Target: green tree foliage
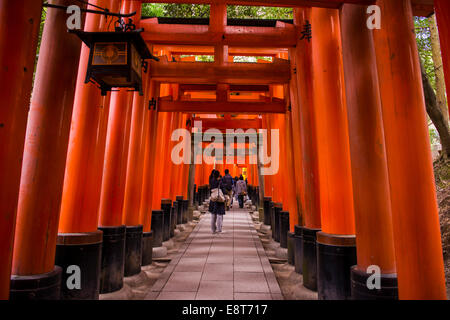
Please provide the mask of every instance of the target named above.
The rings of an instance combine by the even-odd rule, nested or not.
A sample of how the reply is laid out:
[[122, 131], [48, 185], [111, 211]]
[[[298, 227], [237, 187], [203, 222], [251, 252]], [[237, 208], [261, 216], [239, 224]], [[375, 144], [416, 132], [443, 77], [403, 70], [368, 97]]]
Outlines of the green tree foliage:
[[183, 4], [166, 4], [164, 8], [165, 10], [165, 16], [170, 17], [176, 17], [183, 18], [181, 17], [192, 18], [205, 18], [209, 17], [210, 10], [208, 5], [203, 5]]
[[147, 4], [142, 4], [142, 16], [151, 17], [155, 17], [164, 16], [165, 11], [164, 10], [164, 4], [152, 3], [145, 3]]
[[433, 38], [434, 22], [433, 18], [420, 18], [416, 17], [414, 20], [415, 24], [415, 28], [419, 57], [421, 61], [422, 68], [421, 68], [425, 99], [427, 111], [430, 120], [429, 125], [430, 138], [431, 144], [436, 144], [440, 143], [442, 147], [442, 156], [446, 158], [450, 157], [450, 132], [446, 116], [447, 112], [445, 94], [445, 85], [443, 82], [443, 75], [439, 69], [441, 63], [437, 58], [439, 55], [436, 34]]
[[430, 24], [430, 20], [426, 18], [419, 17], [415, 17], [415, 27], [417, 43], [418, 47], [419, 55], [423, 63], [430, 82], [436, 91], [436, 82], [435, 67], [432, 55], [431, 39]]
[[293, 8], [266, 7], [246, 6], [228, 6], [227, 12], [228, 18], [248, 18], [271, 19], [293, 19]]
[[47, 8], [43, 8], [41, 16], [40, 29], [38, 39], [38, 43], [36, 55], [36, 63], [39, 55], [40, 47], [44, 26], [45, 20], [46, 18]]
[[[210, 14], [210, 5], [179, 4], [143, 4], [142, 11], [142, 16], [153, 17], [157, 17], [202, 18], [208, 18]], [[263, 7], [249, 6], [228, 6], [227, 11], [228, 18], [249, 18], [272, 19], [292, 19], [293, 13], [292, 8]]]

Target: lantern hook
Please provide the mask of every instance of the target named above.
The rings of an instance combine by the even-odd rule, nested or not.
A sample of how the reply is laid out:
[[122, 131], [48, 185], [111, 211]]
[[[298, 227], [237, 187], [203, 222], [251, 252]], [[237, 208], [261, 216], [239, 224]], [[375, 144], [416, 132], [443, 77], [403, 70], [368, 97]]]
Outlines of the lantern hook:
[[133, 22], [133, 19], [129, 18], [127, 24], [125, 21], [122, 17], [118, 17], [120, 18], [115, 22], [115, 28], [116, 32], [123, 32], [134, 31], [136, 30], [136, 26]]

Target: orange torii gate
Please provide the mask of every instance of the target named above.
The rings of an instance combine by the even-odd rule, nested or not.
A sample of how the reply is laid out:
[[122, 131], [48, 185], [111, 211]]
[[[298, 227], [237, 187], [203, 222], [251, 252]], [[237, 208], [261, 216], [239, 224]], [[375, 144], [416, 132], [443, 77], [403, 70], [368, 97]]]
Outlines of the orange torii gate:
[[[284, 0], [275, 2], [264, 0], [189, 0], [193, 3], [211, 4], [210, 25], [159, 24], [157, 19], [134, 19], [145, 30], [143, 37], [156, 55], [168, 57], [159, 62], [150, 62], [149, 72], [144, 78], [144, 97], [122, 90], [101, 97], [94, 85], [83, 83], [89, 51], [78, 40], [66, 32], [66, 14], [60, 11], [49, 10], [44, 30], [28, 120], [27, 116], [42, 2], [24, 5], [21, 1], [8, 1], [0, 7], [0, 16], [14, 29], [2, 31], [0, 55], [2, 84], [0, 98], [11, 106], [0, 110], [0, 129], [2, 149], [0, 160], [1, 237], [0, 298], [43, 298], [96, 299], [100, 293], [121, 289], [124, 273], [130, 275], [140, 270], [141, 261], [131, 259], [131, 253], [147, 254], [131, 241], [150, 235], [152, 211], [181, 197], [188, 199], [188, 165], [174, 165], [170, 160], [172, 130], [190, 127], [191, 114], [258, 114], [262, 129], [280, 129], [280, 168], [277, 174], [264, 176], [264, 195], [290, 212], [291, 231], [300, 230], [305, 285], [319, 291], [319, 297], [325, 299], [372, 298], [445, 299], [445, 284], [438, 215], [417, 49], [412, 30], [413, 14], [430, 15], [436, 6], [447, 85], [450, 78], [450, 6], [446, 0]], [[226, 4], [294, 7], [294, 24], [278, 22], [272, 27], [227, 25]], [[59, 291], [63, 266], [81, 265], [88, 274], [78, 292]], [[187, 0], [124, 0], [121, 9], [117, 0], [90, 0], [91, 4], [123, 12], [139, 11], [145, 2], [183, 3]], [[383, 19], [382, 29], [371, 31], [365, 27], [367, 5], [380, 5]], [[228, 58], [233, 55], [265, 55], [273, 57], [273, 63], [235, 64]], [[190, 86], [214, 86], [213, 101], [196, 101], [194, 96], [183, 97], [185, 92], [197, 90]], [[191, 54], [215, 54], [215, 63], [172, 61], [172, 56]], [[382, 288], [374, 293], [365, 286], [370, 266], [379, 267]], [[108, 24], [104, 17], [87, 13], [85, 31], [107, 30]], [[197, 185], [206, 183], [213, 165], [206, 165], [194, 175]], [[253, 93], [257, 100], [242, 101], [230, 95], [233, 89]], [[312, 39], [299, 40], [307, 20], [312, 23]], [[258, 181], [254, 166], [249, 170], [251, 183]], [[330, 266], [331, 279], [323, 275], [324, 265]], [[59, 5], [72, 5], [70, 0], [54, 0]], [[221, 125], [242, 125], [236, 119]], [[346, 252], [334, 260], [334, 250]], [[353, 265], [351, 276], [342, 272]], [[149, 108], [148, 100], [158, 102]], [[404, 144], [405, 135], [411, 143]]]

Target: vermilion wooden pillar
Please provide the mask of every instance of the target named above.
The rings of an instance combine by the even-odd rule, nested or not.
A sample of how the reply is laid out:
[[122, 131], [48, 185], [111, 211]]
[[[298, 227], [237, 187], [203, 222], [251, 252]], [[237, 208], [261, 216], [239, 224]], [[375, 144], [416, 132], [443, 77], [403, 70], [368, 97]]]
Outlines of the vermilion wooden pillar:
[[[100, 285], [100, 293], [106, 293], [118, 290], [123, 287], [125, 248], [126, 227], [123, 223], [123, 214], [127, 168], [130, 140], [131, 125], [133, 106], [133, 94], [126, 89], [121, 89], [111, 94], [110, 111], [107, 135], [107, 139], [104, 162], [100, 203], [99, 208], [99, 229], [103, 231], [102, 262], [102, 267]], [[138, 4], [138, 2], [131, 0], [126, 0], [122, 3], [121, 12], [127, 13], [133, 11], [130, 3]]]
[[9, 295], [10, 276], [13, 248], [14, 231], [19, 190], [20, 176], [28, 110], [29, 105], [35, 60], [35, 56], [42, 9], [42, 1], [34, 1], [30, 4], [25, 1], [2, 1], [0, 5], [0, 18], [6, 27], [0, 30], [0, 77], [1, 81], [0, 90], [0, 99], [3, 105], [0, 109], [0, 165], [0, 229], [0, 285], [0, 300], [8, 299]]
[[[168, 198], [170, 191], [170, 182], [168, 172], [169, 165], [171, 165], [169, 148], [170, 136], [172, 127], [173, 113], [162, 112], [158, 116], [157, 143], [155, 155], [155, 175], [153, 183], [153, 197], [152, 206], [154, 210], [160, 210], [161, 208], [162, 202], [172, 202]], [[161, 232], [163, 235], [163, 241], [168, 241], [168, 230], [164, 233], [164, 222], [160, 226], [152, 223], [152, 230], [158, 230], [154, 232]], [[169, 86], [163, 83], [160, 87], [160, 96], [166, 96], [169, 92]], [[170, 212], [166, 211], [166, 215], [163, 215], [163, 220], [167, 219]], [[158, 243], [158, 247], [162, 245]]]
[[[160, 164], [157, 177], [159, 177], [154, 181], [158, 184], [154, 188], [158, 188], [160, 193], [159, 198], [155, 204], [160, 209], [161, 199], [168, 199], [170, 195], [170, 180], [171, 170], [172, 164], [170, 160], [170, 152], [168, 147], [170, 142], [170, 137], [172, 132], [172, 128], [174, 119], [174, 113], [171, 112], [166, 114], [161, 118], [163, 127], [161, 131], [162, 132], [158, 132], [160, 141], [159, 150], [158, 154], [160, 155]], [[166, 84], [161, 84], [161, 91], [160, 95], [165, 96], [169, 95], [170, 91], [170, 85]]]
[[[169, 163], [172, 167], [171, 181], [170, 190], [170, 198], [173, 205], [176, 201], [180, 209], [177, 208], [177, 212], [171, 214], [170, 219], [170, 237], [174, 236], [174, 229], [176, 228], [177, 222], [187, 222], [188, 214], [186, 203], [187, 199], [183, 196], [181, 182], [182, 184], [182, 174], [183, 164], [175, 164], [172, 160], [171, 154], [173, 149], [175, 145], [179, 143], [178, 141], [170, 141], [170, 144], [168, 146], [169, 159]], [[174, 130], [178, 130], [183, 128], [183, 115], [180, 111], [175, 114], [175, 119], [170, 136], [171, 136]], [[174, 86], [174, 99], [178, 99], [178, 86]], [[178, 217], [178, 213], [180, 214]]]
[[[189, 163], [185, 164], [184, 163], [180, 165], [180, 186], [179, 184], [180, 195], [183, 196], [185, 209], [187, 208], [187, 217], [188, 221], [192, 221], [194, 208], [193, 203], [193, 195], [191, 192], [191, 188], [193, 192], [193, 180], [195, 173], [191, 171], [196, 169], [193, 165], [192, 168]], [[191, 115], [187, 114], [182, 114], [181, 124], [181, 128], [185, 129], [190, 133], [192, 129], [190, 124], [192, 120], [191, 119]], [[193, 152], [192, 147], [192, 142], [187, 144], [187, 148], [190, 148], [191, 152]], [[193, 154], [191, 154], [191, 158], [188, 160], [192, 161], [193, 157]]]
[[[143, 162], [141, 156], [141, 146], [145, 137], [145, 126], [147, 123], [145, 115], [148, 108], [148, 77], [143, 73], [143, 80], [144, 96], [140, 96], [139, 92], [135, 92], [133, 97], [132, 114], [130, 133], [129, 148], [126, 173], [126, 180], [124, 201], [123, 214], [123, 224], [130, 226], [136, 226], [140, 225], [139, 214], [139, 209], [142, 185], [142, 169], [141, 165]], [[141, 7], [141, 1], [135, 0], [130, 1], [129, 11], [138, 13], [133, 20], [137, 27], [139, 27]]]
[[[209, 27], [210, 31], [217, 33], [217, 36], [220, 37], [225, 32], [225, 28], [227, 24], [227, 5], [223, 3], [221, 4], [211, 4], [210, 9], [210, 23]], [[215, 49], [215, 64], [223, 64], [228, 62], [228, 46], [216, 45], [214, 51]]]
[[291, 229], [293, 232], [295, 224], [304, 225], [304, 189], [305, 189], [303, 180], [303, 162], [302, 143], [300, 134], [301, 130], [300, 121], [301, 118], [300, 113], [300, 98], [298, 94], [297, 72], [301, 72], [297, 70], [297, 58], [296, 49], [291, 49], [289, 53], [291, 64], [291, 79], [289, 89], [291, 107], [290, 118], [290, 137], [291, 141], [290, 144], [293, 151], [292, 158], [292, 165], [295, 175], [294, 196], [296, 200], [296, 204], [298, 213], [296, 218], [290, 216], [291, 220]]
[[[279, 160], [280, 164], [279, 169], [277, 173], [273, 175], [273, 186], [272, 197], [273, 202], [283, 203], [284, 197], [285, 191], [284, 193], [283, 173], [284, 169], [282, 165], [282, 160], [285, 155], [282, 152], [284, 145], [284, 134], [285, 122], [284, 115], [274, 114], [269, 116], [273, 119], [273, 125], [272, 129], [278, 130], [279, 134], [279, 141], [275, 142], [279, 144]], [[273, 88], [273, 96], [280, 99], [284, 98], [284, 87], [280, 85], [274, 85]], [[274, 138], [271, 134], [271, 143]], [[271, 153], [276, 151], [275, 150], [271, 150]], [[272, 156], [272, 162], [274, 157]], [[281, 57], [279, 54], [279, 58]]]
[[[290, 100], [291, 108], [286, 114], [286, 122], [287, 120], [286, 133], [287, 145], [286, 149], [292, 151], [287, 153], [287, 163], [288, 171], [286, 178], [290, 183], [291, 187], [289, 187], [288, 192], [289, 201], [290, 205], [288, 209], [289, 215], [289, 230], [287, 234], [287, 251], [288, 263], [295, 266], [295, 232], [296, 226], [303, 225], [303, 205], [304, 201], [303, 190], [302, 164], [301, 141], [299, 134], [300, 130], [299, 104], [298, 103], [297, 80], [294, 73], [290, 83]], [[291, 66], [295, 68], [295, 54], [291, 53]], [[294, 138], [293, 132], [297, 133]]]
[[[57, 232], [64, 176], [64, 170], [75, 89], [75, 84], [81, 46], [80, 40], [67, 33], [66, 21], [67, 17], [63, 10], [49, 9], [46, 17], [28, 120], [21, 177], [14, 248], [11, 290], [11, 299], [27, 299], [31, 296], [37, 299], [43, 298], [56, 299], [60, 297], [60, 284], [61, 268], [54, 266]], [[59, 5], [72, 5], [70, 0], [59, 0], [52, 2]]]
[[[246, 159], [247, 176], [247, 181], [248, 185], [254, 186], [253, 185], [253, 169], [250, 163], [249, 162], [249, 157], [246, 157], [247, 161]], [[221, 172], [222, 176], [223, 174], [223, 169]]]
[[[263, 152], [269, 156], [270, 156], [271, 146], [270, 132], [271, 128], [271, 120], [270, 115], [263, 115], [263, 130], [266, 130], [266, 149], [268, 149]], [[270, 202], [272, 199], [272, 176], [270, 175], [264, 175], [264, 196], [268, 198], [271, 197]]]
[[[268, 124], [267, 131], [267, 145], [269, 149], [267, 153], [270, 157], [274, 151], [272, 151], [271, 147], [272, 135], [271, 133], [273, 129], [277, 129], [277, 123], [275, 117], [275, 115], [267, 115]], [[269, 176], [269, 187], [267, 187], [271, 190], [269, 191], [273, 201], [274, 203], [277, 199], [277, 193], [275, 189], [275, 188], [277, 184], [276, 174]]]
[[[135, 226], [140, 225], [139, 214], [139, 209], [141, 197], [142, 183], [142, 168], [143, 160], [141, 156], [141, 147], [146, 137], [145, 131], [148, 127], [147, 106], [147, 98], [139, 96], [139, 93], [135, 93], [133, 100], [133, 109], [131, 130], [130, 143], [130, 149], [128, 154], [127, 169], [127, 176], [125, 188], [125, 193], [123, 213], [123, 223], [128, 226]], [[146, 94], [147, 89], [145, 85], [145, 92]]]
[[286, 138], [285, 157], [286, 171], [284, 176], [286, 180], [287, 188], [286, 187], [288, 202], [288, 207], [286, 208], [289, 213], [290, 227], [290, 231], [293, 232], [294, 230], [294, 226], [301, 222], [301, 213], [299, 208], [297, 199], [296, 170], [294, 164], [297, 160], [295, 157], [295, 149], [294, 144], [301, 141], [293, 141], [292, 134], [292, 129], [293, 123], [292, 114], [289, 110], [286, 114], [286, 123], [285, 134]]
[[446, 294], [440, 229], [427, 121], [416, 40], [413, 32], [414, 28], [411, 4], [409, 0], [389, 1], [380, 0], [377, 4], [381, 6], [382, 20], [382, 28], [374, 31], [374, 36], [382, 104], [382, 112], [385, 136], [391, 197], [396, 260], [398, 279], [399, 299], [446, 299]]
[[[299, 102], [300, 132], [294, 134], [299, 134], [301, 139], [302, 151], [303, 156], [302, 163], [302, 167], [304, 183], [304, 195], [305, 199], [304, 206], [305, 211], [304, 216], [305, 227], [312, 229], [321, 229], [320, 204], [319, 179], [317, 157], [317, 141], [315, 123], [315, 116], [313, 90], [313, 59], [312, 43], [305, 39], [298, 42], [296, 48], [296, 53], [297, 81]], [[294, 10], [294, 15], [295, 23], [302, 31], [307, 22], [311, 22], [311, 8], [300, 8]]]
[[[375, 52], [372, 33], [369, 29], [359, 27], [367, 22], [366, 7], [355, 5], [344, 5], [341, 11], [341, 23], [348, 120], [350, 143], [357, 247], [357, 265], [352, 270], [352, 299], [359, 299], [379, 298], [388, 299], [394, 299], [398, 296], [391, 211], [390, 195], [382, 113]], [[373, 273], [367, 268], [372, 265], [379, 266], [381, 273], [381, 290], [371, 290], [366, 286], [367, 278]]]
[[[143, 150], [142, 146], [145, 141], [148, 123], [148, 117], [146, 117], [148, 106], [148, 87], [149, 83], [147, 75], [143, 74], [143, 82], [144, 94], [142, 97], [138, 92], [134, 92], [128, 156], [127, 163], [123, 213], [122, 221], [126, 227], [126, 238], [125, 257], [124, 276], [131, 276], [140, 273], [142, 261], [142, 248], [143, 226], [140, 219], [140, 208], [142, 192], [143, 174]], [[141, 7], [141, 1], [132, 1], [129, 11], [138, 13], [134, 21], [135, 24], [139, 27]]]
[[[450, 3], [445, 0], [434, 0], [435, 9], [439, 32], [441, 47], [444, 71], [445, 75], [446, 85], [448, 95], [450, 95]], [[449, 109], [449, 115], [450, 113], [450, 107]]]
[[[316, 259], [313, 255], [314, 249], [310, 250], [309, 258], [305, 259], [303, 244], [303, 231], [313, 235], [312, 239], [308, 239], [309, 242], [315, 243], [315, 233], [320, 230], [321, 226], [319, 181], [317, 141], [316, 132], [316, 127], [313, 88], [313, 76], [314, 72], [313, 57], [312, 40], [308, 41], [300, 32], [304, 30], [311, 22], [311, 8], [298, 8], [294, 10], [294, 22], [298, 29], [299, 33], [295, 53], [295, 73], [296, 77], [299, 112], [293, 112], [293, 116], [296, 116], [300, 132], [293, 132], [293, 136], [297, 135], [300, 137], [302, 149], [302, 160], [301, 167], [304, 186], [304, 210], [303, 214], [304, 222], [304, 226], [298, 225], [294, 226], [295, 234], [295, 267], [296, 272], [302, 273], [304, 264], [306, 264], [306, 273], [317, 270], [315, 265]], [[307, 279], [312, 279], [310, 283], [314, 284], [315, 277], [307, 276]], [[296, 168], [300, 166], [297, 162]], [[314, 288], [316, 286], [312, 285], [310, 287]]]
[[[170, 165], [170, 177], [166, 177], [169, 181], [173, 181], [176, 183], [170, 183], [168, 187], [169, 191], [169, 200], [170, 198], [173, 202], [178, 194], [179, 196], [179, 173], [180, 167], [179, 165], [175, 165], [171, 159], [171, 154], [172, 150], [176, 143], [177, 142], [171, 141], [172, 133], [176, 130], [180, 128], [182, 119], [182, 114], [179, 112], [175, 112], [171, 130], [169, 134], [169, 143], [166, 148], [166, 152], [168, 153], [168, 160], [167, 164]], [[172, 84], [170, 87], [170, 94], [176, 102], [179, 100], [179, 84]]]
[[[277, 176], [278, 180], [278, 187], [280, 191], [280, 201], [283, 205], [285, 210], [289, 210], [288, 188], [290, 187], [287, 181], [286, 175], [289, 174], [287, 166], [286, 157], [287, 152], [292, 152], [286, 149], [286, 132], [288, 124], [288, 118], [283, 114], [279, 114], [275, 116], [278, 118], [279, 124], [280, 153], [279, 158], [280, 165], [279, 168], [279, 172]], [[283, 99], [288, 98], [284, 95], [286, 95], [286, 86], [282, 85], [274, 86], [274, 91], [273, 96], [279, 98]], [[277, 58], [282, 59], [288, 59], [288, 55], [285, 51], [277, 54]]]
[[164, 147], [163, 142], [164, 133], [167, 131], [168, 121], [170, 114], [165, 112], [158, 114], [157, 124], [156, 141], [156, 145], [155, 156], [157, 156], [157, 159], [155, 163], [154, 174], [153, 188], [152, 207], [153, 210], [159, 210], [160, 208], [162, 193], [163, 166], [164, 153], [162, 148]]
[[[143, 232], [148, 234], [151, 230], [151, 220], [153, 188], [154, 171], [156, 160], [155, 152], [156, 148], [157, 126], [158, 112], [155, 110], [148, 110], [147, 114], [149, 125], [147, 129], [148, 130], [145, 141], [145, 153], [142, 159], [144, 163], [143, 176], [142, 195], [140, 203], [140, 222], [144, 227]], [[155, 98], [156, 99], [158, 95], [157, 89], [159, 85], [155, 82], [150, 80], [149, 95], [149, 99]]]
[[[126, 157], [128, 144], [126, 130], [127, 132], [127, 123], [131, 116], [131, 95], [125, 88], [111, 94], [110, 111], [104, 163], [100, 203], [99, 210], [99, 229], [103, 231], [102, 266], [103, 270], [100, 287], [100, 293], [105, 293], [119, 290], [123, 284], [123, 279], [124, 265], [123, 256], [125, 248], [125, 227], [122, 223], [122, 218], [125, 182], [124, 173], [126, 170]], [[118, 242], [117, 246], [111, 245]]]
[[[144, 94], [142, 97], [137, 91], [133, 95], [133, 102], [132, 107], [131, 122], [129, 130], [128, 151], [126, 161], [124, 199], [122, 218], [122, 222], [126, 227], [125, 253], [124, 276], [131, 276], [137, 274], [141, 271], [142, 253], [142, 243], [143, 227], [140, 221], [140, 205], [142, 186], [142, 175], [143, 165], [141, 147], [144, 140], [145, 142], [145, 127], [148, 123], [145, 116], [148, 105], [148, 77], [143, 73], [143, 88]], [[134, 17], [133, 22], [139, 29], [141, 6], [141, 0], [128, 1], [129, 4], [128, 11], [137, 13]]]
[[[169, 160], [172, 165], [172, 175], [171, 179], [173, 182], [170, 186], [170, 199], [175, 200], [176, 196], [179, 196], [181, 191], [180, 184], [180, 165], [176, 165], [170, 160]], [[171, 133], [172, 135], [173, 130], [180, 128], [181, 120], [182, 115], [180, 113], [176, 113], [176, 123], [173, 128]], [[171, 142], [168, 146], [169, 155], [169, 159], [171, 159], [171, 152], [176, 143], [175, 141], [171, 141]]]
[[[125, 241], [126, 231], [126, 227], [122, 224], [123, 214], [124, 196], [129, 140], [132, 112], [132, 103], [133, 95], [126, 89], [121, 89], [111, 94], [110, 110], [107, 133], [107, 140], [103, 168], [103, 172], [99, 212], [99, 229], [103, 231], [102, 262], [102, 268], [100, 284], [100, 293], [106, 293], [118, 290], [123, 287]], [[129, 0], [122, 3], [121, 12], [129, 12]]]
[[180, 194], [178, 193], [179, 179], [179, 170], [180, 166], [173, 163], [171, 156], [172, 148], [175, 146], [175, 142], [171, 140], [172, 133], [176, 130], [180, 128], [181, 118], [182, 114], [176, 111], [173, 115], [173, 119], [170, 132], [169, 131], [168, 142], [165, 152], [167, 153], [167, 159], [166, 163], [170, 169], [170, 174], [171, 175], [167, 174], [166, 179], [169, 183], [167, 187], [169, 192], [168, 195], [168, 199], [175, 200], [175, 197]]
[[[282, 203], [283, 199], [283, 186], [281, 180], [281, 175], [282, 167], [280, 164], [278, 172], [272, 175], [272, 197], [273, 202], [277, 202]], [[271, 130], [278, 130], [279, 134], [279, 141], [277, 142], [279, 146], [279, 160], [281, 165], [281, 160], [283, 156], [281, 153], [282, 149], [281, 144], [282, 136], [281, 132], [283, 131], [284, 125], [284, 120], [281, 115], [275, 114], [271, 115], [272, 119], [272, 125]], [[272, 161], [273, 161], [275, 150], [271, 150]], [[275, 138], [271, 133], [271, 142]]]
[[[272, 191], [273, 179], [272, 175], [265, 174], [261, 175], [264, 180], [264, 196], [263, 200], [264, 214], [264, 224], [268, 226], [272, 225], [272, 209], [273, 204], [272, 199], [273, 193]], [[271, 152], [271, 142], [270, 131], [272, 126], [271, 119], [269, 114], [264, 114], [266, 115], [262, 115], [262, 128], [265, 133], [266, 139], [265, 146], [264, 143], [264, 138], [262, 134], [259, 138], [263, 139], [260, 143], [260, 148], [263, 148], [258, 152], [270, 156]], [[263, 174], [265, 165], [261, 163], [261, 173]]]
[[284, 133], [285, 123], [284, 115], [278, 114], [273, 114], [269, 116], [273, 119], [271, 119], [272, 130], [277, 130], [279, 139], [276, 141], [275, 131], [271, 133], [271, 144], [273, 143], [278, 144], [278, 150], [271, 149], [272, 162], [275, 161], [277, 151], [278, 152], [279, 164], [278, 172], [272, 175], [272, 200], [274, 209], [270, 209], [271, 215], [271, 221], [272, 237], [276, 242], [280, 242], [279, 214], [286, 205], [284, 201], [284, 193], [285, 195], [284, 187], [286, 183], [284, 176], [284, 165], [283, 160], [286, 154], [283, 154], [284, 148]]
[[[109, 106], [109, 101], [100, 95], [100, 91], [95, 84], [84, 84], [90, 49], [83, 43], [81, 52], [74, 103], [66, 165], [59, 224], [56, 257], [56, 264], [64, 268], [73, 265], [78, 265], [85, 272], [80, 290], [62, 289], [62, 299], [98, 299], [99, 289], [98, 283], [101, 252], [102, 232], [97, 230], [98, 222], [98, 209], [100, 198], [100, 193], [106, 134]], [[101, 31], [107, 28], [106, 21], [101, 15], [87, 14], [84, 30], [88, 32]], [[102, 0], [100, 1], [91, 1], [92, 4], [107, 8], [111, 1]], [[70, 274], [63, 274], [63, 283], [67, 278]]]
[[[188, 164], [184, 164], [183, 166], [181, 180], [182, 180], [181, 185], [181, 192], [184, 198], [186, 199], [190, 198], [188, 187], [189, 179], [189, 171], [190, 165]], [[182, 123], [183, 127], [190, 132], [191, 132], [191, 125], [187, 125], [188, 121], [191, 117], [191, 116], [187, 114], [183, 114]]]
[[176, 123], [177, 123], [178, 117], [176, 113], [170, 112], [168, 116], [167, 123], [166, 131], [164, 132], [163, 141], [163, 148], [162, 152], [164, 153], [164, 160], [163, 164], [164, 168], [161, 182], [162, 194], [162, 198], [171, 199], [171, 179], [173, 163], [171, 162], [170, 138]]
[[[313, 84], [315, 115], [317, 139], [321, 217], [322, 231], [317, 233], [317, 286], [319, 299], [349, 299], [351, 295], [350, 290], [350, 267], [356, 263], [356, 247], [355, 238], [353, 197], [346, 102], [339, 17], [339, 11], [335, 9], [325, 9], [313, 8], [311, 16], [314, 76]], [[308, 237], [314, 237], [313, 232], [303, 229], [304, 245]], [[304, 256], [307, 260], [307, 247], [304, 246]], [[307, 275], [304, 268], [303, 273], [305, 279]], [[304, 280], [306, 287], [308, 282]]]
[[[183, 164], [178, 165], [178, 174], [177, 172], [178, 178], [177, 191], [176, 195], [184, 196], [183, 197], [185, 200], [188, 199], [188, 186], [189, 168], [189, 164], [187, 164], [181, 163]], [[188, 118], [188, 114], [181, 114], [180, 116], [179, 129], [184, 129], [188, 130], [191, 129], [186, 126], [186, 125]], [[192, 146], [188, 145], [188, 149]]]
[[286, 118], [284, 114], [277, 114], [278, 121], [279, 127], [278, 125], [279, 133], [280, 153], [279, 157], [280, 165], [279, 171], [277, 175], [278, 180], [277, 181], [277, 187], [280, 191], [279, 196], [279, 202], [283, 203], [284, 207], [287, 209], [288, 205], [286, 197], [287, 196], [286, 187], [287, 187], [285, 178], [286, 172], [286, 166], [281, 164], [287, 164], [283, 160], [283, 158], [286, 159], [286, 146], [285, 141], [286, 137], [285, 133], [286, 123]]

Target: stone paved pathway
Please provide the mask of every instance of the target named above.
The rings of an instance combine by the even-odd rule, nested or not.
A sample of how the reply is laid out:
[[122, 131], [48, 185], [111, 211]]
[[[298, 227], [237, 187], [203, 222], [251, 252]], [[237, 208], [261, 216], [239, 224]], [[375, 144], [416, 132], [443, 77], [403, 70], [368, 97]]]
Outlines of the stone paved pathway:
[[212, 234], [210, 228], [210, 214], [203, 215], [200, 221], [184, 244], [147, 295], [145, 299], [172, 300], [279, 300], [283, 299], [280, 288], [256, 231], [247, 210], [235, 208], [224, 215], [223, 234]]

